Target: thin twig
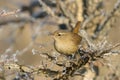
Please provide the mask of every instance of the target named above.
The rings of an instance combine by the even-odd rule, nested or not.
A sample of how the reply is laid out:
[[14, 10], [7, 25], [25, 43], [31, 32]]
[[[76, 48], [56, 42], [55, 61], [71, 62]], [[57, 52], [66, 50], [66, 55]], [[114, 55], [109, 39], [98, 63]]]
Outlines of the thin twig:
[[51, 8], [46, 5], [42, 0], [37, 0], [40, 2], [38, 3], [42, 5], [44, 10], [50, 15], [56, 18], [58, 17], [54, 14], [54, 13]]
[[21, 11], [22, 10], [18, 9], [13, 11], [7, 12], [4, 10], [1, 12], [0, 13], [0, 17], [11, 15], [17, 15], [15, 14]]
[[[82, 25], [82, 28], [85, 29], [85, 28], [89, 22], [93, 20], [95, 17], [101, 15], [101, 13], [95, 14], [95, 13], [98, 9], [102, 7], [101, 4], [103, 3], [101, 2], [99, 3], [98, 3], [93, 11], [90, 16], [87, 17], [84, 21]], [[86, 1], [85, 0], [85, 2], [86, 2]]]
[[104, 50], [100, 53], [98, 54], [99, 56], [105, 54], [109, 52], [115, 48], [120, 46], [120, 43], [119, 43], [115, 44], [115, 45], [108, 48]]
[[75, 21], [74, 17], [70, 12], [68, 9], [65, 8], [67, 8], [63, 2], [59, 1], [59, 5], [61, 10], [65, 17], [66, 15], [67, 19], [68, 17], [70, 21], [73, 22]]

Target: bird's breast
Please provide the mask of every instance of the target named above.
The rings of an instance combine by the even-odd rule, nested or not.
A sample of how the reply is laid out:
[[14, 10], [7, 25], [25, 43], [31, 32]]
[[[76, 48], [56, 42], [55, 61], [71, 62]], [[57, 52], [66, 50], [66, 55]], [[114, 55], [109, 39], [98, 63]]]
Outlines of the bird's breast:
[[55, 47], [55, 48], [59, 53], [68, 54], [68, 55], [71, 54], [75, 53], [78, 49], [78, 45], [74, 44], [75, 43], [68, 41], [70, 42], [64, 41], [66, 42], [56, 42], [54, 43]]

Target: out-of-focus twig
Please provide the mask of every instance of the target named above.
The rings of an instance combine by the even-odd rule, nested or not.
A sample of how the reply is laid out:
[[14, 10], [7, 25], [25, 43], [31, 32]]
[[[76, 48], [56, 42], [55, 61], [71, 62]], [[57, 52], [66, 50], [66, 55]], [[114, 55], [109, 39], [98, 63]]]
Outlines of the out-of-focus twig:
[[61, 10], [65, 17], [66, 15], [67, 19], [68, 17], [70, 21], [73, 22], [75, 21], [75, 18], [70, 12], [67, 8], [67, 6], [64, 6], [66, 5], [62, 2], [60, 1], [58, 2]]
[[39, 2], [43, 7], [42, 7], [47, 13], [56, 18], [58, 17], [54, 14], [54, 13], [51, 8], [46, 5], [42, 0], [38, 0]]
[[115, 48], [120, 46], [120, 43], [118, 43], [104, 50], [97, 55], [102, 55], [106, 53], [108, 53]]
[[97, 46], [96, 48], [95, 43], [94, 45], [92, 39], [90, 39], [87, 33], [83, 30], [79, 31], [81, 32], [82, 37], [86, 40], [87, 44], [90, 48], [90, 49], [97, 50]]
[[[83, 21], [82, 28], [85, 29], [85, 28], [89, 22], [95, 18], [95, 17], [100, 15], [102, 13], [95, 14], [96, 10], [99, 10], [102, 6], [102, 2], [99, 2], [96, 6], [94, 10], [92, 11], [91, 15], [90, 15]], [[86, 2], [86, 1], [85, 0], [85, 2]]]
[[0, 12], [0, 17], [11, 15], [17, 15], [15, 14], [21, 11], [22, 10], [18, 9], [13, 11], [7, 12], [4, 10]]
[[[6, 17], [7, 15], [7, 14], [5, 15], [4, 13], [4, 16], [0, 16], [0, 18], [2, 18], [0, 21], [0, 25], [4, 25], [11, 22], [15, 23], [18, 22], [18, 23], [21, 22], [34, 22], [36, 20], [34, 18], [30, 17], [30, 16], [23, 13], [21, 13], [17, 16], [19, 17], [15, 17], [9, 16], [9, 18], [3, 18], [1, 17]], [[8, 14], [10, 15], [14, 15], [14, 14]], [[18, 14], [15, 14], [15, 16], [16, 15]]]
[[114, 14], [120, 7], [120, 0], [119, 0], [115, 3], [114, 7], [109, 14], [105, 16], [104, 20], [102, 20], [102, 22], [96, 27], [95, 32], [94, 38], [97, 38], [100, 32], [105, 26], [107, 22], [111, 19]]

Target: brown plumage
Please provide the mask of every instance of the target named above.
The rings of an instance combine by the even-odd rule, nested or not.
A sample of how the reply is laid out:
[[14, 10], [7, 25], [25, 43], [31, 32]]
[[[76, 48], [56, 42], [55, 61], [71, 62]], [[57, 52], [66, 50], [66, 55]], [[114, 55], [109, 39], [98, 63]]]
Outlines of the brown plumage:
[[56, 50], [60, 53], [67, 55], [69, 55], [73, 54], [78, 50], [78, 46], [80, 43], [82, 39], [83, 38], [79, 35], [78, 34], [80, 26], [80, 22], [78, 22], [75, 27], [72, 31], [62, 30], [58, 30], [53, 33], [54, 42], [54, 46]]

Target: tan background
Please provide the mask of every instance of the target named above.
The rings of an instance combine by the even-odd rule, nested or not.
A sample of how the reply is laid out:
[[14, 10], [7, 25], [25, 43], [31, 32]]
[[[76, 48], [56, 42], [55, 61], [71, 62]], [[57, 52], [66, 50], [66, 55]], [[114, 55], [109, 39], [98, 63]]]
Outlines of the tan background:
[[[22, 51], [23, 50], [27, 47], [30, 46], [30, 48], [22, 54], [18, 56], [17, 57], [19, 61], [17, 61], [21, 64], [26, 65], [30, 65], [37, 66], [41, 63], [42, 57], [38, 54], [33, 55], [32, 50], [33, 49], [37, 50], [41, 53], [47, 53], [52, 54], [57, 51], [55, 51], [53, 45], [53, 41], [51, 37], [50, 38], [49, 33], [54, 31], [58, 29], [58, 24], [57, 20], [53, 19], [49, 17], [46, 17], [46, 18], [34, 20], [36, 21], [32, 23], [28, 21], [29, 22], [20, 21], [22, 22], [11, 22], [6, 24], [0, 25], [0, 55], [4, 54], [9, 47], [10, 50], [12, 50], [7, 53], [10, 55], [16, 52], [16, 50]], [[99, 75], [96, 80], [104, 80], [107, 75], [113, 71], [116, 70], [117, 75], [120, 76], [120, 55], [112, 55], [108, 57], [108, 58], [110, 62], [109, 62], [113, 69], [107, 69], [109, 68], [105, 66], [101, 66], [99, 67], [100, 71]], [[1, 0], [0, 3], [0, 10], [12, 11], [13, 10], [20, 8], [20, 6], [24, 4], [25, 5], [29, 5], [30, 0]], [[115, 44], [116, 43], [120, 42], [120, 16], [118, 16], [116, 20], [112, 26], [114, 27], [110, 28], [107, 39], [109, 43]], [[109, 12], [113, 6], [116, 1], [117, 0], [104, 0], [105, 6], [105, 10]], [[13, 15], [9, 16], [1, 17], [0, 22], [0, 23], [5, 20], [13, 18], [15, 18], [15, 15]], [[36, 43], [32, 45], [32, 47], [29, 45], [33, 43], [32, 37], [35, 32], [39, 32], [36, 34], [38, 34], [37, 37], [34, 42]], [[26, 16], [31, 16], [26, 12], [25, 13], [21, 13]], [[35, 80], [41, 80], [37, 78], [36, 78]], [[19, 18], [19, 14], [21, 14], [20, 12], [18, 15]], [[44, 80], [46, 79], [41, 79]]]

